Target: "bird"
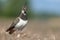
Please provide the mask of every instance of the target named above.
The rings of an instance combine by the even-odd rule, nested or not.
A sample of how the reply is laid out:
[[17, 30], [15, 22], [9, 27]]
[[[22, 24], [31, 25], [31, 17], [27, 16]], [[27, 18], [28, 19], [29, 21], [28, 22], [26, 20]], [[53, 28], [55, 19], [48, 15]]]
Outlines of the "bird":
[[21, 12], [20, 10], [20, 15], [14, 20], [10, 26], [6, 31], [7, 32], [10, 34], [12, 34], [17, 30], [18, 30], [22, 31], [26, 26], [28, 22], [27, 10], [27, 6], [25, 4], [22, 8]]

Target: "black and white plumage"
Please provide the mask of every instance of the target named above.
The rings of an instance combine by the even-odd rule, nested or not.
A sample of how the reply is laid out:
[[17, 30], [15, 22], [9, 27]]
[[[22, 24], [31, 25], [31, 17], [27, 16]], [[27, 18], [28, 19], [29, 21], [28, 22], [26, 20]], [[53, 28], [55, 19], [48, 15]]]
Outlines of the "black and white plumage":
[[5, 31], [10, 33], [9, 34], [15, 33], [14, 32], [18, 29], [19, 30], [23, 30], [23, 29], [27, 23], [28, 22], [28, 18], [26, 13], [27, 11], [27, 6], [25, 4], [22, 9], [21, 14], [17, 17], [15, 21], [13, 21], [13, 22], [10, 27], [11, 28], [9, 28]]

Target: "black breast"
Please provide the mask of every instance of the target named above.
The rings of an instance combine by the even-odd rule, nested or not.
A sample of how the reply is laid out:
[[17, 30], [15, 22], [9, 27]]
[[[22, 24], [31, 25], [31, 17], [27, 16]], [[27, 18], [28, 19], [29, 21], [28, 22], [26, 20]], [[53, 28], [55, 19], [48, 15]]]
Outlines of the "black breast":
[[22, 12], [22, 15], [20, 17], [21, 19], [25, 20], [29, 19], [27, 17], [27, 13], [25, 16]]

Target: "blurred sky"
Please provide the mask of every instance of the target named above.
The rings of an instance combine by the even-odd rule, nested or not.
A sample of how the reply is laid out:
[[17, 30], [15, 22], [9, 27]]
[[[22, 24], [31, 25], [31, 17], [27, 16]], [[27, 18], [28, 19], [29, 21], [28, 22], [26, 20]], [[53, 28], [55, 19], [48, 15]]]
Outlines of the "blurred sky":
[[36, 12], [43, 11], [54, 12], [58, 12], [56, 13], [60, 14], [60, 0], [30, 0], [30, 5], [33, 11]]

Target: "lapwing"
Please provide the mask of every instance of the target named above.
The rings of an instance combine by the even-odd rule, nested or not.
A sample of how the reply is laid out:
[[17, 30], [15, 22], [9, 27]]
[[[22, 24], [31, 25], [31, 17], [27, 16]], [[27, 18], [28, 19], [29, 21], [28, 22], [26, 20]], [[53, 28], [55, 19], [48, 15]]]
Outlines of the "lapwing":
[[25, 5], [22, 7], [21, 14], [12, 22], [11, 26], [5, 31], [8, 32], [10, 34], [14, 33], [17, 29], [18, 30], [22, 31], [25, 27], [28, 22], [27, 11], [27, 5]]

